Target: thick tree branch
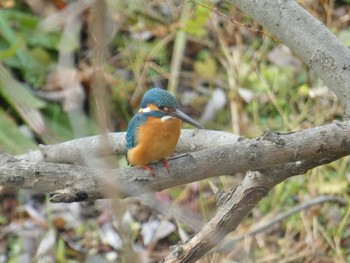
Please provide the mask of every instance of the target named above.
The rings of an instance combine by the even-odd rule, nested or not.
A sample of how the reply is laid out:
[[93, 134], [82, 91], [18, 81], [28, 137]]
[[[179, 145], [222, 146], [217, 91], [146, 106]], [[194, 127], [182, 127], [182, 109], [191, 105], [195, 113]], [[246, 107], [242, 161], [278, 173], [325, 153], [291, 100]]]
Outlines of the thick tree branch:
[[334, 35], [329, 29], [300, 6], [296, 1], [292, 0], [275, 1], [267, 0], [232, 0], [233, 4], [246, 13], [271, 32], [301, 58], [326, 84], [337, 96], [342, 102], [346, 109], [346, 116], [350, 118], [350, 50], [338, 39]]
[[186, 154], [170, 160], [170, 169], [166, 170], [162, 164], [156, 163], [152, 165], [156, 174], [153, 178], [142, 168], [97, 169], [64, 164], [17, 161], [13, 158], [9, 160], [5, 158], [2, 162], [0, 173], [0, 184], [19, 188], [23, 188], [46, 192], [56, 191], [51, 200], [57, 202], [66, 202], [90, 200], [104, 197], [105, 191], [113, 186], [128, 195], [137, 195], [148, 192], [158, 191], [179, 185], [221, 175], [229, 175], [250, 170], [255, 170], [286, 163], [290, 163], [298, 167], [300, 161], [309, 159], [320, 160], [325, 158], [334, 160], [333, 155], [338, 158], [350, 154], [350, 122], [336, 122], [331, 124], [286, 134], [273, 133], [269, 131], [260, 138], [253, 140], [244, 140], [217, 147], [212, 147], [199, 151]]
[[[92, 158], [99, 158], [116, 154], [123, 155], [125, 154], [125, 132], [119, 133], [111, 133], [103, 135], [81, 138], [53, 145], [40, 145], [39, 150], [16, 156], [17, 160], [33, 161], [31, 162], [42, 161], [56, 163], [83, 164], [89, 164]], [[200, 150], [209, 147], [216, 145], [218, 146], [236, 142], [240, 137], [231, 133], [221, 131], [201, 130], [189, 130], [183, 129], [181, 135], [179, 142], [176, 148], [176, 152], [181, 153]]]

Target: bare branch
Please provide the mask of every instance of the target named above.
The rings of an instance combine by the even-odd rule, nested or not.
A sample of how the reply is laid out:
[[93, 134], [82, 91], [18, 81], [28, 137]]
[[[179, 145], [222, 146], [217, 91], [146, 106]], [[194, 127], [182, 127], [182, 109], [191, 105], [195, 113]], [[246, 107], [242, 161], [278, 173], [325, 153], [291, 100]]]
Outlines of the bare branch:
[[[42, 161], [57, 163], [84, 164], [88, 163], [93, 158], [99, 158], [116, 154], [123, 155], [125, 154], [125, 132], [113, 133], [103, 135], [87, 137], [73, 140], [53, 145], [40, 145], [39, 150], [16, 156], [17, 160], [33, 161], [31, 162]], [[182, 130], [180, 140], [175, 150], [180, 153], [199, 150], [216, 145], [217, 146], [236, 142], [241, 137], [230, 133], [221, 131], [201, 130], [186, 130]]]
[[286, 163], [292, 163], [296, 168], [304, 160], [312, 158], [316, 160], [340, 158], [350, 153], [350, 122], [336, 122], [331, 124], [286, 134], [273, 133], [269, 131], [260, 138], [253, 140], [244, 140], [216, 147], [212, 147], [199, 151], [185, 154], [180, 157], [170, 160], [170, 169], [166, 170], [159, 162], [151, 165], [157, 175], [152, 177], [142, 168], [101, 169], [63, 164], [36, 162], [12, 161], [4, 161], [0, 170], [0, 184], [19, 188], [23, 188], [46, 192], [56, 191], [51, 200], [57, 202], [66, 202], [90, 200], [103, 197], [106, 190], [113, 186], [128, 195], [139, 195], [146, 192], [159, 191], [172, 187], [220, 175], [229, 175], [250, 170], [255, 170]]
[[233, 4], [253, 18], [276, 36], [303, 60], [326, 84], [338, 97], [342, 102], [346, 108], [346, 116], [350, 117], [350, 56], [350, 50], [339, 40], [334, 35], [328, 28], [305, 10], [294, 0], [273, 1], [267, 0], [232, 0]]
[[[230, 232], [234, 231], [241, 221], [273, 187], [287, 178], [304, 172], [319, 165], [330, 162], [334, 159], [324, 159], [316, 161], [317, 157], [314, 156], [310, 159], [302, 162], [298, 165], [292, 163], [269, 168], [258, 172], [249, 172], [241, 184], [236, 188], [227, 193], [224, 201], [219, 208], [215, 216], [196, 234], [184, 243], [174, 246], [171, 252], [163, 262], [167, 263], [174, 262], [194, 262], [208, 252], [221, 241]], [[306, 170], [300, 170], [301, 167]], [[335, 155], [333, 158], [337, 158]]]

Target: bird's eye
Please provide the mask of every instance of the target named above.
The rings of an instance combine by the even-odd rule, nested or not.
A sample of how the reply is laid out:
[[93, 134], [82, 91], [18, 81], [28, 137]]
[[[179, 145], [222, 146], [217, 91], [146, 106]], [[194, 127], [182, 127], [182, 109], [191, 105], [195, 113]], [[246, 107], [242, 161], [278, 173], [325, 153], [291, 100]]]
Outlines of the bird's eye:
[[158, 109], [164, 111], [168, 111], [168, 108], [164, 106], [160, 105], [158, 105]]

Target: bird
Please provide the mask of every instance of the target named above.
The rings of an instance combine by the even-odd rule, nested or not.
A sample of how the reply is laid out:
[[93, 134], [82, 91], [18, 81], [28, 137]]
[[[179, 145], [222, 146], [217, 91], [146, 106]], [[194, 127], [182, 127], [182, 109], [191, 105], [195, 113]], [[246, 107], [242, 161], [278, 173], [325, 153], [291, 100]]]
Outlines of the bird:
[[141, 101], [140, 110], [133, 116], [128, 125], [126, 136], [126, 158], [128, 163], [132, 166], [137, 166], [144, 167], [150, 174], [154, 175], [152, 168], [147, 164], [161, 160], [168, 170], [170, 166], [166, 158], [172, 155], [177, 144], [181, 131], [181, 125], [182, 121], [186, 122], [200, 129], [204, 128], [193, 119], [187, 115], [178, 108], [178, 103], [174, 96], [166, 90], [158, 88], [150, 88], [144, 95]]

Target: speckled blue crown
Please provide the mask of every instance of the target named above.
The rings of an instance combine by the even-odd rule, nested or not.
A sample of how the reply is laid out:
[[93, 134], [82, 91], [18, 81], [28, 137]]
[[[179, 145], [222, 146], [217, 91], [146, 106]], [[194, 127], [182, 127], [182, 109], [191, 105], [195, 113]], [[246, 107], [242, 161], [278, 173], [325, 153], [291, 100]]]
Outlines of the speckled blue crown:
[[178, 104], [175, 98], [175, 97], [165, 90], [158, 88], [152, 88], [145, 93], [141, 102], [141, 108], [146, 108], [148, 104], [153, 104], [157, 106], [161, 105], [162, 106], [174, 109], [178, 108]]

